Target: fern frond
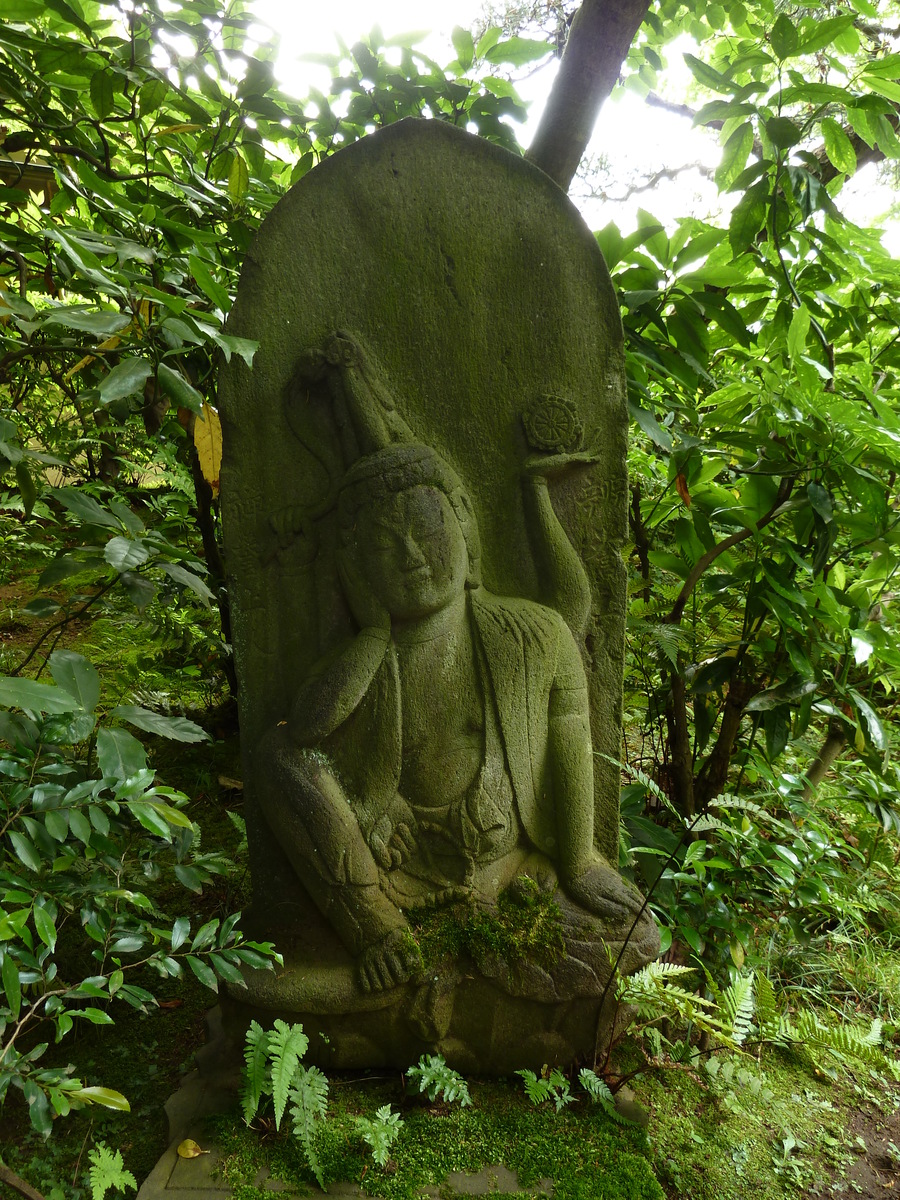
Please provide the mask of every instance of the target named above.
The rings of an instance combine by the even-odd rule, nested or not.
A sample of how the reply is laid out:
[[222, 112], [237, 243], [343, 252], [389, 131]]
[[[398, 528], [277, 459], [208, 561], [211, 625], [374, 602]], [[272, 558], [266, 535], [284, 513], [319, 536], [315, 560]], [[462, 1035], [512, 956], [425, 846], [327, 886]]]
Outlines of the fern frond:
[[778, 1009], [778, 1004], [774, 987], [768, 977], [763, 974], [758, 974], [755, 982], [756, 1004], [756, 1023], [761, 1037], [765, 1039], [776, 1037], [781, 1029], [782, 1019]]
[[103, 1143], [99, 1143], [88, 1154], [90, 1165], [88, 1174], [91, 1188], [92, 1200], [104, 1200], [107, 1191], [111, 1188], [123, 1192], [128, 1187], [137, 1190], [135, 1176], [125, 1168], [121, 1153], [118, 1149], [112, 1151]]
[[634, 1125], [635, 1123], [621, 1113], [617, 1107], [612, 1093], [603, 1079], [598, 1076], [594, 1071], [584, 1067], [579, 1073], [579, 1080], [593, 1102], [599, 1104], [603, 1111], [615, 1121], [622, 1125]]
[[686, 645], [686, 638], [679, 627], [671, 624], [655, 624], [649, 626], [647, 631], [654, 645], [665, 657], [674, 668], [678, 669], [678, 659], [679, 651]]
[[272, 1092], [275, 1110], [276, 1128], [280, 1128], [280, 1124], [292, 1084], [300, 1061], [308, 1047], [308, 1037], [303, 1033], [302, 1024], [289, 1024], [277, 1018], [274, 1022], [274, 1030], [269, 1036], [268, 1053], [271, 1064]]
[[356, 1126], [361, 1136], [371, 1148], [374, 1160], [380, 1166], [385, 1166], [389, 1159], [391, 1146], [400, 1133], [403, 1122], [399, 1113], [393, 1113], [389, 1104], [381, 1107], [377, 1110], [374, 1118], [356, 1117]]
[[440, 1055], [423, 1055], [415, 1066], [408, 1068], [407, 1077], [418, 1082], [419, 1092], [427, 1094], [429, 1100], [434, 1101], [440, 1094], [448, 1102], [459, 1101], [461, 1108], [472, 1104], [467, 1084], [461, 1075], [447, 1065], [445, 1059]]
[[639, 769], [628, 764], [622, 763], [618, 760], [600, 752], [597, 756], [602, 758], [614, 765], [637, 782], [664, 807], [681, 819], [680, 815], [674, 807], [670, 799], [662, 790], [656, 782]]
[[294, 1083], [289, 1092], [292, 1105], [290, 1110], [293, 1124], [293, 1132], [301, 1143], [309, 1166], [323, 1192], [325, 1185], [322, 1169], [315, 1152], [314, 1135], [316, 1122], [324, 1118], [327, 1109], [328, 1081], [325, 1075], [315, 1066], [305, 1067], [298, 1064], [295, 1068]]
[[740, 1046], [745, 1040], [750, 1030], [754, 1009], [754, 972], [739, 977], [721, 993], [720, 1008], [726, 1020], [726, 1025], [730, 1025], [730, 1035], [733, 1041]]
[[257, 1112], [262, 1094], [270, 1092], [271, 1088], [267, 1067], [269, 1036], [256, 1021], [252, 1020], [246, 1034], [244, 1053], [245, 1064], [243, 1084], [241, 1090], [242, 1113], [245, 1123], [249, 1124]]

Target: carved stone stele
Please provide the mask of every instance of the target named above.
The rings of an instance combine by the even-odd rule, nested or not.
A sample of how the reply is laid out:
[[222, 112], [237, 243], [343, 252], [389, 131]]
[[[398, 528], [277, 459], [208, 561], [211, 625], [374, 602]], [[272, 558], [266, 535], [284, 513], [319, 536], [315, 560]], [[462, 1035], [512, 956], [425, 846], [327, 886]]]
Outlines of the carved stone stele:
[[589, 1053], [612, 1008], [599, 1012], [613, 954], [628, 971], [655, 957], [659, 939], [639, 897], [616, 873], [625, 590], [620, 548], [626, 531], [625, 404], [621, 326], [615, 296], [595, 240], [563, 193], [535, 167], [490, 144], [437, 121], [405, 121], [349, 146], [306, 175], [269, 214], [248, 254], [227, 332], [260, 343], [251, 371], [236, 355], [223, 373], [220, 400], [226, 449], [220, 485], [233, 620], [253, 898], [252, 929], [285, 953], [284, 973], [250, 977], [249, 1003], [304, 1022], [316, 1061], [334, 1066], [406, 1065], [428, 1048], [464, 1069], [500, 1072]]

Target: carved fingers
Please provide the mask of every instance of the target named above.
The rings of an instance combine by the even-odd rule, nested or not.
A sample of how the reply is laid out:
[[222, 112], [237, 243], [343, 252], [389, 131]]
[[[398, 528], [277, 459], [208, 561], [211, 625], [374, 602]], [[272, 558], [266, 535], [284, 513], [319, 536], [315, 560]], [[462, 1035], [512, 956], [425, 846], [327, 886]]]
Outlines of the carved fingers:
[[422, 962], [418, 948], [406, 928], [393, 932], [377, 944], [366, 949], [358, 960], [357, 971], [360, 986], [364, 992], [381, 991], [402, 984], [421, 972]]
[[560, 474], [575, 465], [588, 465], [598, 462], [601, 457], [599, 453], [587, 451], [579, 451], [574, 453], [535, 454], [528, 457], [523, 464], [523, 471], [527, 477], [536, 477], [551, 478]]
[[414, 826], [406, 821], [401, 821], [394, 825], [388, 815], [383, 814], [373, 828], [369, 837], [369, 844], [376, 861], [381, 868], [387, 871], [399, 866], [415, 854], [417, 848], [415, 837]]

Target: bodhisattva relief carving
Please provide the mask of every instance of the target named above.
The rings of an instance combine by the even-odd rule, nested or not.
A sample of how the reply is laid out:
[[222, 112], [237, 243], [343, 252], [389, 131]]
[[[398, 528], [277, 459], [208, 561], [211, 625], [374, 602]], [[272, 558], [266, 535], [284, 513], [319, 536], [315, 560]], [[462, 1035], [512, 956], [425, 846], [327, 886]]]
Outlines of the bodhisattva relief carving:
[[484, 586], [478, 520], [464, 482], [435, 448], [420, 441], [402, 417], [390, 385], [352, 334], [340, 333], [305, 355], [302, 372], [311, 385], [326, 389], [343, 470], [316, 512], [280, 518], [274, 525], [282, 545], [296, 534], [314, 554], [316, 521], [327, 509], [336, 514], [332, 552], [355, 631], [298, 681], [290, 709], [266, 735], [260, 753], [268, 783], [259, 797], [263, 813], [303, 885], [354, 959], [360, 989], [376, 993], [421, 978], [423, 965], [408, 914], [457, 904], [494, 912], [502, 896], [539, 894], [554, 901], [563, 948], [553, 962], [510, 961], [484, 953], [474, 965], [481, 974], [512, 995], [546, 1001], [599, 995], [610, 972], [610, 957], [631, 933], [623, 968], [648, 960], [659, 942], [641, 897], [594, 848], [593, 766], [587, 683], [579, 644], [590, 614], [591, 592], [584, 570], [554, 511], [547, 479], [592, 461], [576, 411], [563, 397], [547, 396], [523, 408], [523, 432], [533, 453], [521, 463], [524, 508], [545, 602], [491, 592]]

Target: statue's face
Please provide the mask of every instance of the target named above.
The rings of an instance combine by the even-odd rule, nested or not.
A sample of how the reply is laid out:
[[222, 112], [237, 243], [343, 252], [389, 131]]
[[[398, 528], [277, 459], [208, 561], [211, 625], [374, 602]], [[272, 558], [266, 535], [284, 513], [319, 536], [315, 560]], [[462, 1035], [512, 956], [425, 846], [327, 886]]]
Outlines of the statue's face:
[[464, 590], [468, 569], [468, 550], [460, 524], [446, 495], [437, 487], [421, 485], [396, 494], [378, 505], [367, 506], [362, 513], [357, 544], [363, 572], [376, 597], [393, 618], [407, 620], [424, 617], [445, 607]]

